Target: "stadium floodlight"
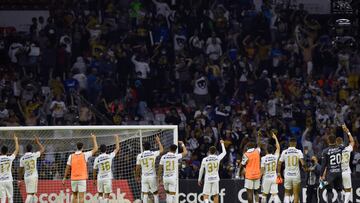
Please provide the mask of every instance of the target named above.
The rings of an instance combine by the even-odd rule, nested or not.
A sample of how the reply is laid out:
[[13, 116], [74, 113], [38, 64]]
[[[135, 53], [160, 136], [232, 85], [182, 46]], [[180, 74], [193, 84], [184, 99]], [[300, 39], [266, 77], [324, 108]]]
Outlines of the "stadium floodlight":
[[[118, 135], [120, 139], [120, 153], [114, 158], [112, 166], [113, 176], [112, 192], [110, 196], [110, 202], [120, 202], [129, 203], [141, 198], [140, 189], [140, 183], [135, 181], [135, 168], [137, 155], [142, 152], [142, 143], [149, 142], [154, 150], [159, 149], [154, 138], [159, 135], [162, 144], [166, 151], [173, 144], [178, 144], [178, 127], [173, 125], [149, 126], [151, 125], [139, 126], [46, 126], [12, 127], [0, 127], [0, 147], [4, 145], [8, 146], [10, 153], [14, 149], [13, 134], [17, 135], [20, 145], [20, 153], [13, 163], [12, 171], [14, 179], [14, 202], [24, 202], [26, 197], [25, 183], [17, 181], [18, 177], [19, 161], [20, 158], [25, 152], [26, 145], [33, 144], [33, 151], [37, 151], [37, 146], [34, 142], [34, 136], [39, 137], [40, 141], [45, 147], [45, 153], [37, 160], [37, 167], [39, 176], [37, 197], [39, 201], [35, 202], [71, 202], [71, 192], [70, 181], [66, 181], [65, 185], [61, 184], [64, 173], [68, 156], [76, 150], [76, 144], [81, 141], [84, 145], [84, 151], [91, 150], [92, 146], [91, 133], [96, 134], [98, 145], [105, 144], [110, 152], [115, 148], [114, 136]], [[94, 202], [98, 196], [92, 177], [94, 159], [99, 153], [92, 157], [88, 160], [88, 171], [87, 192], [85, 195], [85, 202]], [[159, 187], [160, 199], [165, 199], [165, 193], [163, 189]], [[156, 160], [157, 165], [159, 160]]]

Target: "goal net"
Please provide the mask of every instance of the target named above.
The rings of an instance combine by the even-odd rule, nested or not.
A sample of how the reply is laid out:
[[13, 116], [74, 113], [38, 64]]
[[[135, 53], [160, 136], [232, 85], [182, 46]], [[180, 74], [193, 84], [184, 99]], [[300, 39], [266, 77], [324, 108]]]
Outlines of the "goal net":
[[[37, 151], [38, 148], [34, 141], [34, 137], [38, 136], [41, 142], [45, 147], [45, 153], [37, 160], [37, 165], [39, 176], [37, 202], [46, 203], [44, 202], [71, 203], [71, 188], [69, 179], [63, 186], [62, 181], [68, 156], [76, 150], [76, 143], [81, 142], [84, 144], [84, 151], [91, 150], [93, 146], [91, 138], [91, 133], [96, 134], [98, 145], [105, 144], [109, 153], [113, 151], [115, 147], [114, 135], [119, 135], [120, 141], [120, 151], [114, 159], [112, 168], [113, 176], [113, 188], [110, 197], [110, 202], [124, 203], [141, 202], [141, 185], [135, 179], [136, 156], [142, 152], [142, 143], [146, 142], [150, 142], [153, 150], [159, 149], [154, 138], [158, 135], [165, 150], [169, 148], [171, 144], [177, 144], [177, 126], [50, 126], [45, 127], [0, 127], [0, 146], [8, 146], [10, 155], [15, 148], [13, 137], [14, 132], [18, 136], [20, 148], [19, 154], [14, 161], [12, 168], [14, 191], [13, 200], [17, 203], [25, 202], [26, 194], [25, 185], [23, 181], [17, 182], [18, 176], [19, 161], [21, 157], [25, 152], [26, 145], [33, 144], [33, 151]], [[87, 190], [85, 198], [85, 202], [97, 202], [98, 195], [96, 187], [93, 183], [93, 164], [94, 160], [99, 153], [92, 157], [88, 161], [88, 169], [89, 179], [87, 182]], [[159, 186], [159, 196], [162, 203], [166, 199], [164, 190]]]

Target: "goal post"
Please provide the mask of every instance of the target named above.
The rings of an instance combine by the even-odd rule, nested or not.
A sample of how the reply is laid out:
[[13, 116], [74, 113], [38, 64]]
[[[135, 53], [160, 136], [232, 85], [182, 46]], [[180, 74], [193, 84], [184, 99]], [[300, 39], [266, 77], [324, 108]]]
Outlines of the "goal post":
[[[150, 142], [152, 149], [157, 151], [158, 147], [156, 144], [155, 138], [158, 134], [166, 152], [169, 149], [170, 145], [178, 143], [178, 127], [174, 125], [168, 125], [152, 126], [154, 125], [136, 126], [37, 126], [15, 127], [0, 127], [0, 147], [6, 145], [9, 149], [9, 155], [13, 152], [15, 145], [12, 137], [15, 132], [19, 139], [20, 150], [19, 154], [13, 163], [12, 170], [14, 181], [14, 202], [24, 202], [26, 197], [25, 186], [23, 182], [17, 182], [20, 157], [25, 153], [26, 146], [30, 144], [33, 146], [33, 151], [37, 151], [38, 148], [34, 141], [35, 136], [39, 137], [40, 141], [45, 147], [45, 153], [38, 159], [37, 166], [39, 175], [38, 192], [37, 194], [38, 202], [64, 202], [66, 203], [71, 201], [71, 192], [70, 181], [66, 182], [65, 187], [61, 183], [65, 169], [68, 156], [76, 150], [76, 143], [81, 142], [84, 144], [84, 151], [92, 150], [91, 132], [97, 136], [98, 145], [105, 144], [109, 153], [115, 148], [115, 143], [114, 136], [118, 135], [120, 139], [120, 153], [114, 158], [112, 167], [113, 175], [113, 188], [110, 202], [122, 202], [124, 203], [133, 202], [141, 199], [141, 183], [136, 182], [134, 178], [136, 162], [136, 155], [142, 152], [142, 142]], [[86, 202], [92, 202], [97, 199], [97, 195], [96, 186], [93, 185], [93, 164], [94, 160], [99, 153], [92, 157], [88, 161], [88, 170], [89, 178], [87, 185]], [[159, 187], [160, 200], [164, 203], [165, 195], [163, 188]]]

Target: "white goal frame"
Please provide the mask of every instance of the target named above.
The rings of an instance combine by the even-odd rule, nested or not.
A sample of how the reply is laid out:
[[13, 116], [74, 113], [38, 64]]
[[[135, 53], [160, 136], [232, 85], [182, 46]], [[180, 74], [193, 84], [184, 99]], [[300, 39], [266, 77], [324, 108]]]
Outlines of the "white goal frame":
[[[46, 130], [107, 130], [105, 129], [112, 130], [139, 130], [139, 137], [142, 138], [142, 131], [145, 130], [158, 130], [156, 129], [172, 130], [173, 132], [173, 142], [174, 144], [178, 145], [178, 126], [176, 125], [95, 125], [91, 126], [24, 126], [4, 127], [0, 127], [0, 131], [20, 131], [39, 130], [37, 131]], [[177, 186], [176, 201], [177, 203], [179, 199], [179, 178], [176, 180], [178, 184]], [[141, 152], [143, 152], [142, 139], [140, 139], [140, 142]]]

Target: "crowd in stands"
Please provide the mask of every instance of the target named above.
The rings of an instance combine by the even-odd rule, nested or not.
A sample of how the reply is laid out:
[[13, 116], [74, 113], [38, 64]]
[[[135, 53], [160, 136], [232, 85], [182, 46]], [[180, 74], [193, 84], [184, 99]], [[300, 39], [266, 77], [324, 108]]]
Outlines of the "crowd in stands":
[[[262, 132], [263, 144], [273, 143], [268, 134], [271, 129], [276, 129], [282, 147], [286, 147], [289, 137], [298, 137], [298, 147], [305, 149], [307, 157], [319, 155], [326, 145], [326, 137], [333, 133], [343, 137], [340, 125], [346, 123], [357, 141], [360, 137], [360, 95], [359, 91], [360, 55], [358, 50], [350, 47], [335, 47], [332, 42], [331, 28], [327, 24], [308, 14], [302, 4], [289, 8], [264, 0], [262, 4], [253, 4], [251, 0], [180, 0], [124, 1], [106, 0], [100, 1], [92, 0], [86, 1], [56, 0], [56, 6], [50, 8], [50, 18], [41, 17], [29, 19], [32, 23], [27, 34], [14, 33], [1, 36], [0, 59], [0, 126], [39, 125], [99, 125], [103, 124], [126, 125], [161, 125], [170, 124], [179, 126], [179, 139], [184, 141], [190, 152], [188, 158], [182, 161], [181, 178], [197, 178], [201, 158], [205, 157], [209, 146], [218, 144], [220, 139], [224, 139], [228, 153], [221, 170], [222, 178], [231, 178], [235, 176], [236, 161], [240, 158], [245, 145], [256, 138], [259, 128]], [[360, 173], [360, 149], [356, 147], [353, 160], [354, 168], [353, 172]]]

